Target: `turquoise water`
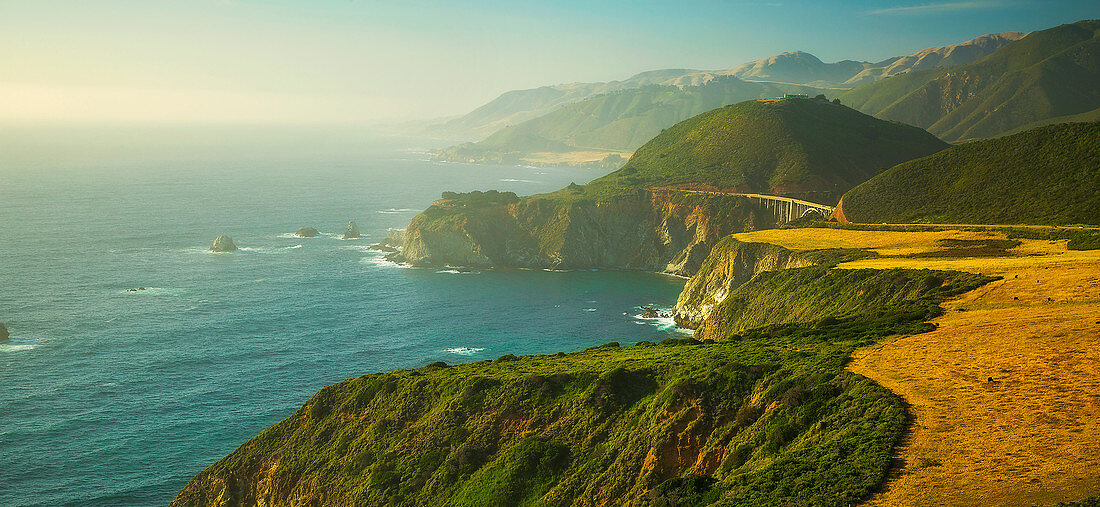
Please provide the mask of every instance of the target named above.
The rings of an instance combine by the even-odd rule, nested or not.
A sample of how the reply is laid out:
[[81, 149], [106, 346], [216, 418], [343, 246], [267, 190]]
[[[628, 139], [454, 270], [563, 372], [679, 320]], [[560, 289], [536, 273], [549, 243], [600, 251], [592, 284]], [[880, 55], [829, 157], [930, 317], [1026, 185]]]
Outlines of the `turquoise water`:
[[[611, 341], [659, 340], [677, 333], [664, 323], [635, 318], [638, 304], [672, 305], [684, 281], [646, 273], [499, 270], [464, 273], [397, 267], [366, 248], [394, 228], [401, 228], [443, 190], [502, 189], [524, 194], [551, 190], [600, 175], [580, 169], [440, 164], [423, 161], [429, 142], [352, 133], [265, 131], [234, 141], [235, 130], [68, 131], [0, 131], [0, 318], [13, 334], [0, 348], [0, 505], [165, 504], [195, 474], [271, 424], [289, 415], [322, 386], [367, 373], [421, 365], [440, 360], [452, 363], [496, 358], [502, 355], [570, 351]], [[205, 251], [218, 234], [230, 234], [243, 251], [219, 255]], [[366, 238], [346, 241], [337, 238], [348, 220], [356, 220]], [[329, 234], [308, 240], [290, 236], [307, 224]]]

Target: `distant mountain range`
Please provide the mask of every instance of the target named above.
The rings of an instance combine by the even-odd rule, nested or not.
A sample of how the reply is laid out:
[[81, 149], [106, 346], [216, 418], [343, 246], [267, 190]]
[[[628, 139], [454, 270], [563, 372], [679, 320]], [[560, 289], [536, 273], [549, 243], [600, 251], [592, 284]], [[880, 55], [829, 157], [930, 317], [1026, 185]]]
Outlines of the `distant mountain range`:
[[985, 35], [956, 45], [928, 48], [909, 55], [895, 57], [876, 63], [847, 60], [834, 63], [825, 63], [810, 53], [799, 51], [789, 52], [750, 62], [731, 69], [706, 71], [687, 69], [667, 69], [644, 72], [620, 81], [589, 83], [572, 83], [506, 92], [492, 101], [463, 116], [429, 126], [426, 131], [436, 135], [471, 140], [481, 139], [509, 125], [515, 125], [546, 114], [564, 106], [599, 95], [622, 90], [634, 89], [649, 85], [673, 86], [683, 88], [704, 85], [718, 78], [732, 76], [748, 81], [767, 81], [811, 86], [817, 88], [849, 88], [909, 71], [969, 63], [988, 55], [1010, 42], [1021, 38], [1026, 34], [1015, 32]]
[[980, 60], [964, 65], [915, 71], [859, 87], [841, 96], [843, 102], [869, 114], [922, 127], [947, 141], [958, 141], [995, 136], [1024, 127], [1056, 122], [1060, 119], [1086, 119], [1097, 116], [1096, 109], [1100, 107], [1100, 21], [1093, 20], [1064, 25], [1033, 33]]
[[639, 88], [620, 90], [561, 107], [554, 111], [519, 124], [503, 128], [481, 142], [461, 144], [441, 151], [436, 156], [443, 160], [473, 163], [503, 163], [592, 165], [610, 170], [617, 169], [632, 152], [671, 125], [704, 112], [741, 101], [793, 94], [815, 95], [825, 93], [837, 95], [843, 90], [829, 90], [800, 85], [745, 81], [733, 76], [719, 76], [698, 86], [646, 85]]

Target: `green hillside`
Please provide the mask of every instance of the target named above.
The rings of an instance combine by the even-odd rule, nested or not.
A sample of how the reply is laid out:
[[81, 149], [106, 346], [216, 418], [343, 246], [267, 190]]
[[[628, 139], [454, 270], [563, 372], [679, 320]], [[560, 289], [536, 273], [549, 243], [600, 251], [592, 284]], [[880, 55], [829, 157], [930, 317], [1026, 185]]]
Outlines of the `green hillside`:
[[914, 223], [1031, 224], [1100, 224], [1100, 122], [1051, 125], [1013, 135], [956, 146], [933, 155], [901, 164], [888, 170], [845, 194], [840, 211], [847, 221], [866, 223]]
[[1086, 113], [1100, 106], [1100, 22], [1092, 19], [1032, 33], [1007, 45], [981, 60], [965, 65], [912, 72], [859, 87], [841, 96], [842, 101], [864, 112], [883, 118], [920, 126], [948, 141], [990, 137], [1050, 118]]
[[562, 107], [548, 114], [502, 129], [480, 142], [464, 144], [439, 152], [438, 159], [467, 162], [500, 161], [514, 161], [529, 153], [544, 151], [562, 151], [590, 149], [631, 152], [671, 125], [709, 110], [745, 100], [782, 96], [788, 93], [810, 94], [827, 93], [834, 96], [838, 91], [795, 85], [743, 81], [731, 76], [717, 78], [703, 85], [686, 87], [649, 85], [634, 89], [616, 91]]
[[920, 128], [877, 119], [841, 105], [818, 99], [785, 99], [774, 101], [747, 101], [702, 114], [671, 127], [643, 146], [623, 168], [591, 183], [587, 187], [648, 188], [672, 185], [682, 185], [781, 195], [801, 196], [822, 202], [834, 202], [840, 194], [895, 164], [939, 151], [948, 146]]
[[292, 416], [266, 430], [191, 480], [172, 505], [214, 504], [465, 505], [475, 506], [544, 505], [851, 505], [866, 497], [884, 478], [907, 416], [899, 397], [843, 367], [853, 348], [896, 334], [930, 330], [924, 321], [940, 312], [939, 298], [981, 285], [991, 279], [963, 273], [920, 270], [859, 270], [835, 274], [822, 267], [773, 272], [755, 283], [757, 299], [786, 301], [792, 308], [806, 303], [789, 285], [827, 284], [835, 295], [866, 293], [850, 311], [836, 318], [766, 326], [735, 335], [718, 333], [719, 342], [684, 339], [622, 347], [616, 343], [568, 354], [514, 357], [455, 366], [438, 363], [418, 369], [367, 375], [324, 388]]

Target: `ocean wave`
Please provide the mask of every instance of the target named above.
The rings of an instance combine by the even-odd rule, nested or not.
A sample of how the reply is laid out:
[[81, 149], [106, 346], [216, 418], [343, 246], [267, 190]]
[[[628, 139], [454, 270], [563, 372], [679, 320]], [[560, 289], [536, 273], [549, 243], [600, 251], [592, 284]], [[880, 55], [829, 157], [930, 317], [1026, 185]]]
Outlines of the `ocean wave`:
[[445, 349], [442, 351], [455, 354], [468, 356], [486, 350], [483, 348], [457, 347], [455, 348], [451, 348]]
[[587, 312], [594, 312], [598, 310], [595, 308], [585, 308], [581, 310]]
[[505, 182], [514, 182], [531, 183], [536, 184], [541, 183], [540, 181], [523, 179], [507, 178], [503, 178], [498, 181]]
[[178, 290], [158, 287], [138, 287], [136, 288], [132, 288], [121, 290], [120, 293], [130, 295], [147, 295], [151, 296], [162, 295], [173, 295], [178, 293]]
[[7, 341], [0, 343], [0, 352], [17, 352], [35, 349], [39, 344], [22, 339], [11, 337]]
[[422, 211], [422, 210], [406, 208], [391, 208], [384, 210], [377, 210], [376, 213], [388, 214], [409, 213]]
[[302, 246], [304, 245], [300, 244], [292, 246], [284, 247], [282, 248], [287, 249], [296, 249], [304, 247]]
[[693, 334], [694, 330], [679, 327], [672, 316], [672, 309], [655, 305], [643, 305], [656, 309], [659, 317], [646, 317], [643, 312], [632, 316], [636, 324], [651, 325], [662, 331], [676, 332], [689, 335]]
[[360, 259], [360, 263], [376, 266], [387, 267], [408, 268], [412, 268], [412, 266], [395, 262], [385, 258], [387, 252], [375, 251], [368, 251], [373, 254]]

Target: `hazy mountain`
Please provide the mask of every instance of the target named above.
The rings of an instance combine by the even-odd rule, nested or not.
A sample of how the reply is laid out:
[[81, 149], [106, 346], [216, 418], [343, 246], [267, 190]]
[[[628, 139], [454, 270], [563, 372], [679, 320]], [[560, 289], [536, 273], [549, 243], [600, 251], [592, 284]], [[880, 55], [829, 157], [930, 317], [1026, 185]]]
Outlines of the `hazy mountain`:
[[624, 89], [632, 89], [651, 84], [668, 84], [682, 77], [699, 71], [687, 69], [665, 69], [640, 73], [622, 81], [562, 84], [531, 89], [509, 91], [463, 116], [430, 126], [426, 131], [433, 134], [469, 139], [483, 138], [507, 126], [517, 124], [553, 111], [563, 106], [598, 95]]
[[1011, 42], [1021, 39], [1028, 34], [1017, 32], [1000, 33], [984, 35], [956, 45], [928, 48], [909, 55], [892, 58], [867, 67], [844, 82], [848, 86], [857, 86], [907, 72], [918, 70], [967, 64], [989, 55]]
[[982, 36], [956, 45], [930, 48], [905, 56], [894, 57], [877, 63], [847, 60], [827, 64], [812, 54], [800, 51], [788, 52], [747, 63], [731, 69], [717, 70], [668, 69], [643, 72], [621, 81], [564, 84], [507, 92], [486, 104], [463, 116], [431, 125], [426, 131], [431, 134], [458, 139], [481, 139], [505, 127], [547, 114], [561, 107], [598, 95], [650, 85], [674, 86], [682, 88], [700, 86], [720, 77], [734, 76], [747, 81], [770, 81], [828, 88], [848, 88], [912, 70], [969, 63], [985, 56], [1014, 40], [1021, 38], [1024, 33], [1009, 32]]
[[948, 141], [954, 141], [995, 136], [1025, 125], [1041, 123], [1047, 119], [1086, 113], [1100, 107], [1100, 28], [1100, 21], [1082, 21], [1033, 33], [1010, 43], [987, 57], [966, 65], [914, 71], [865, 85], [844, 94], [841, 98], [845, 103], [879, 117], [920, 126]]
[[583, 153], [581, 158], [573, 157], [572, 163], [593, 163], [610, 156], [607, 168], [614, 169], [621, 165], [622, 159], [666, 128], [686, 119], [709, 110], [745, 100], [781, 96], [788, 93], [815, 95], [824, 92], [834, 95], [840, 90], [825, 90], [799, 85], [744, 81], [732, 76], [721, 76], [702, 85], [685, 87], [651, 85], [599, 95], [516, 125], [504, 128], [480, 142], [463, 144], [440, 151], [438, 159], [458, 162], [525, 163], [561, 163], [565, 158], [546, 154]]

